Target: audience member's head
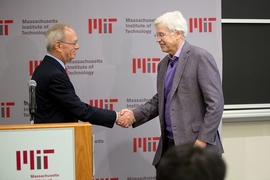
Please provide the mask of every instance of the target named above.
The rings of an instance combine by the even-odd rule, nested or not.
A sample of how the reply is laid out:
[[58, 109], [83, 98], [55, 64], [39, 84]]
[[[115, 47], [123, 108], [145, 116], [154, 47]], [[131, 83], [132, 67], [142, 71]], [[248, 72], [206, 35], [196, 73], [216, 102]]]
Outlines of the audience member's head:
[[175, 146], [171, 148], [166, 152], [157, 166], [159, 174], [157, 174], [157, 180], [224, 180], [226, 172], [226, 164], [220, 156], [214, 152], [207, 149], [203, 149], [198, 147], [193, 147], [193, 144], [187, 144], [180, 146]]

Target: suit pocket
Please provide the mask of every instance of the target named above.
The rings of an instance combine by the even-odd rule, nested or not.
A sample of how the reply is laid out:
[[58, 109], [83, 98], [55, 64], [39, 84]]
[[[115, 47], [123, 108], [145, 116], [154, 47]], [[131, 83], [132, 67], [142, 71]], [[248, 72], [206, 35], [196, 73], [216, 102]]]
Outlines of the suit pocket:
[[196, 122], [192, 124], [192, 128], [193, 132], [198, 132], [201, 126], [202, 122]]

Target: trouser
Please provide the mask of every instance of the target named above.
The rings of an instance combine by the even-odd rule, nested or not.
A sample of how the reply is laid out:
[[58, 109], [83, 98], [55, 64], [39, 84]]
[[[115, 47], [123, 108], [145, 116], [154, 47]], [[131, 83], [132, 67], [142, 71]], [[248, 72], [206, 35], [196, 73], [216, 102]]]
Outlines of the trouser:
[[[175, 145], [174, 142], [174, 140], [169, 138], [165, 138], [167, 139], [165, 140], [162, 154], [161, 159], [162, 157], [167, 150], [171, 147]], [[155, 165], [156, 171], [156, 180], [157, 180], [161, 179], [159, 178], [158, 165], [160, 163], [157, 163], [156, 167]]]

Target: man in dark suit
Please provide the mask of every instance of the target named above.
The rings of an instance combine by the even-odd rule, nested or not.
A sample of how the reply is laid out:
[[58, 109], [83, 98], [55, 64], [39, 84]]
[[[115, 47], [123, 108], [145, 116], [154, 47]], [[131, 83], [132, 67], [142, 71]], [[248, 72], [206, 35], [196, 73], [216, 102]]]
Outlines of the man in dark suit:
[[45, 36], [47, 52], [48, 53], [40, 64], [35, 70], [33, 74], [32, 79], [36, 81], [37, 84], [36, 89], [36, 93], [37, 111], [34, 117], [34, 123], [49, 123], [72, 122], [78, 122], [78, 120], [89, 122], [92, 124], [113, 128], [115, 122], [120, 125], [120, 124], [124, 127], [128, 127], [135, 119], [129, 115], [125, 116], [120, 116], [117, 112], [110, 110], [93, 107], [81, 101], [79, 97], [76, 95], [75, 90], [65, 70], [65, 64], [75, 58], [76, 52], [79, 48], [78, 39], [75, 31], [69, 26], [65, 24], [56, 24], [47, 31]]
[[223, 149], [218, 129], [222, 117], [224, 102], [221, 79], [220, 74], [215, 61], [212, 55], [204, 49], [191, 45], [185, 40], [187, 33], [187, 23], [185, 19], [179, 11], [165, 13], [154, 21], [156, 29], [155, 39], [159, 44], [162, 51], [168, 53], [158, 65], [157, 78], [157, 92], [151, 100], [131, 111], [123, 108], [122, 113], [127, 113], [135, 116], [136, 121], [132, 127], [137, 127], [149, 121], [158, 116], [160, 121], [161, 135], [160, 141], [153, 161], [154, 167], [158, 164], [162, 155], [170, 146], [179, 145], [189, 142], [202, 148], [212, 149], [221, 156]]

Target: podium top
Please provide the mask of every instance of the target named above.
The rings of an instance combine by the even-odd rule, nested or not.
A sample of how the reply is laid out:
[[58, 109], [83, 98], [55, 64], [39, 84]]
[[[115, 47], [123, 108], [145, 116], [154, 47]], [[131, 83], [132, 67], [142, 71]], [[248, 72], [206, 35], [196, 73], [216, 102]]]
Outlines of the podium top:
[[90, 123], [86, 122], [76, 122], [72, 123], [54, 123], [36, 124], [18, 124], [4, 125], [0, 125], [0, 130], [6, 130], [23, 129], [30, 129], [47, 128], [58, 128], [75, 127], [92, 126]]

